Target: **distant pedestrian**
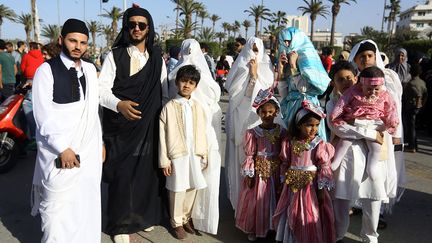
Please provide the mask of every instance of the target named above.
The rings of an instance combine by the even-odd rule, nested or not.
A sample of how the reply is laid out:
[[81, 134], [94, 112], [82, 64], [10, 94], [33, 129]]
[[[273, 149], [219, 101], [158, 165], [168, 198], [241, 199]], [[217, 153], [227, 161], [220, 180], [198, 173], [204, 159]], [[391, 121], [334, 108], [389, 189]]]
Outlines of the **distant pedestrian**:
[[216, 65], [214, 61], [213, 57], [211, 57], [209, 53], [210, 49], [207, 43], [201, 42], [200, 45], [202, 51], [204, 55], [205, 59], [207, 63], [212, 76], [215, 81], [216, 78]]
[[18, 70], [16, 76], [16, 85], [20, 84], [21, 82], [25, 81], [24, 77], [23, 77], [21, 69], [20, 69], [22, 57], [23, 57], [27, 48], [27, 44], [26, 43], [22, 41], [18, 41], [17, 44], [17, 49], [12, 52], [12, 56], [14, 57]]
[[408, 55], [407, 51], [403, 48], [397, 48], [394, 53], [394, 58], [393, 62], [389, 63], [387, 67], [388, 68], [396, 72], [397, 73], [402, 84], [404, 86], [411, 80], [410, 69], [410, 65], [408, 62]]
[[420, 65], [416, 64], [411, 67], [411, 75], [412, 79], [405, 86], [403, 94], [402, 102], [404, 130], [405, 140], [408, 144], [404, 151], [411, 152], [416, 152], [418, 149], [417, 143], [416, 128], [416, 117], [420, 110], [425, 106], [428, 96], [428, 91], [425, 83], [419, 76], [421, 73], [421, 69]]
[[17, 66], [16, 66], [14, 57], [9, 53], [6, 50], [6, 43], [5, 41], [0, 39], [0, 68], [1, 72], [0, 79], [0, 92], [1, 94], [0, 98], [0, 102], [3, 102], [5, 99], [14, 94], [16, 81], [15, 76], [17, 73]]

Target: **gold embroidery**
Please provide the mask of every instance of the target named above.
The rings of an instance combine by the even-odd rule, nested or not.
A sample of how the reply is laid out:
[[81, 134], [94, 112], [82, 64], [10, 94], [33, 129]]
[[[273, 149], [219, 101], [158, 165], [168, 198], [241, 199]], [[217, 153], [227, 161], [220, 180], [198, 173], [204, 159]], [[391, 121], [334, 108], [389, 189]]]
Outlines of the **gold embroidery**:
[[258, 174], [261, 178], [265, 180], [269, 178], [278, 168], [280, 163], [279, 160], [269, 160], [258, 156], [255, 162], [255, 168], [256, 174]]
[[263, 135], [271, 144], [275, 144], [278, 140], [280, 135], [280, 126], [277, 126], [276, 128], [269, 131], [265, 129], [263, 129]]
[[285, 174], [286, 178], [285, 183], [290, 187], [293, 192], [297, 192], [298, 190], [302, 189], [306, 186], [312, 182], [317, 172], [313, 171], [306, 171], [300, 170], [288, 169], [288, 170]]
[[310, 148], [309, 143], [310, 143], [309, 139], [304, 140], [306, 141], [302, 141], [294, 140], [293, 145], [293, 152], [296, 156], [300, 156], [301, 155], [303, 151], [308, 150]]

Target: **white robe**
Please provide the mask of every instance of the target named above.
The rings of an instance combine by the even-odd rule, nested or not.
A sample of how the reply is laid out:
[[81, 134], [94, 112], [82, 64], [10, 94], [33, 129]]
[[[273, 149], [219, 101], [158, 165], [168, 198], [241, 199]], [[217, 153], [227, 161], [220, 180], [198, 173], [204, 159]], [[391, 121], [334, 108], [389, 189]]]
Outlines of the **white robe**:
[[196, 90], [192, 94], [192, 98], [201, 105], [206, 114], [207, 120], [207, 126], [206, 130], [208, 143], [208, 168], [202, 172], [206, 181], [207, 187], [198, 191], [192, 212], [192, 217], [195, 228], [201, 231], [213, 234], [217, 234], [219, 219], [219, 186], [220, 180], [221, 158], [219, 147], [221, 130], [221, 120], [222, 112], [218, 103], [220, 99], [220, 88], [216, 81], [213, 79], [204, 56], [201, 50], [199, 43], [193, 39], [187, 39], [182, 42], [179, 62], [173, 71], [169, 75], [169, 93], [171, 98], [175, 97], [177, 90], [175, 83], [175, 79], [179, 68], [186, 65], [194, 65], [200, 72], [201, 78]]
[[[102, 134], [98, 111], [98, 87], [96, 70], [93, 64], [81, 61], [82, 72], [78, 69], [78, 76], [84, 75], [86, 79], [86, 90], [83, 91], [80, 83], [81, 99], [76, 102], [64, 104], [53, 103], [53, 78], [49, 63], [42, 64], [36, 72], [33, 82], [33, 106], [36, 125], [36, 138], [38, 149], [33, 181], [32, 200], [32, 215], [41, 214], [43, 235], [42, 242], [100, 242], [101, 234], [101, 199], [100, 186], [102, 170]], [[71, 148], [74, 152], [80, 156], [80, 168], [66, 169], [56, 169], [54, 162], [58, 155], [67, 148]], [[60, 58], [68, 69], [75, 64], [62, 53]]]
[[[266, 89], [272, 86], [274, 79], [273, 68], [269, 57], [265, 53], [264, 46], [262, 40], [255, 37], [250, 37], [240, 53], [229, 72], [225, 86], [229, 94], [229, 103], [226, 115], [226, 133], [225, 170], [227, 186], [227, 192], [233, 209], [236, 209], [239, 195], [242, 176], [240, 172], [241, 165], [244, 161], [245, 157], [243, 146], [243, 138], [246, 130], [255, 127], [261, 123], [259, 116], [256, 113], [256, 109], [252, 107], [254, 99], [260, 89]], [[257, 58], [258, 70], [258, 77], [253, 88], [252, 92], [248, 94], [248, 86], [250, 78], [249, 69], [249, 61], [254, 58]], [[258, 49], [258, 55], [252, 50], [254, 43]]]

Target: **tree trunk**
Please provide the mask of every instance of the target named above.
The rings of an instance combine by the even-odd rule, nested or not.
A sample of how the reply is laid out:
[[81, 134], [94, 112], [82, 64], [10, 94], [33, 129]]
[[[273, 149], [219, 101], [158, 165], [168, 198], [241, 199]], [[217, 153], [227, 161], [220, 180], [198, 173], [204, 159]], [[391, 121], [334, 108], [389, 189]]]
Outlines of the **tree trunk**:
[[333, 46], [334, 46], [335, 39], [334, 41], [335, 32], [336, 20], [337, 14], [333, 14], [332, 17], [331, 35], [330, 40], [330, 44], [328, 45]]
[[31, 5], [32, 19], [34, 34], [34, 41], [39, 43], [40, 41], [40, 26], [38, 14], [36, 3], [36, 0], [31, 0]]
[[92, 44], [93, 54], [92, 52], [93, 56], [96, 52], [96, 42], [95, 44], [96, 40], [96, 33], [94, 32], [92, 32], [92, 38], [93, 44], [92, 42], [93, 46]]
[[175, 31], [176, 33], [176, 37], [178, 34], [178, 30], [179, 16], [179, 5], [177, 2], [176, 15], [176, 27]]
[[26, 43], [29, 43], [31, 39], [30, 34], [31, 34], [31, 30], [27, 30], [25, 31], [26, 33]]
[[255, 21], [255, 37], [258, 37], [258, 32], [259, 22], [259, 18], [256, 18]]
[[248, 29], [249, 28], [245, 28], [245, 32], [246, 40], [248, 39], [248, 33], [247, 35]]
[[311, 19], [311, 28], [310, 39], [313, 45], [313, 38], [314, 28], [314, 24], [315, 20], [313, 19]]

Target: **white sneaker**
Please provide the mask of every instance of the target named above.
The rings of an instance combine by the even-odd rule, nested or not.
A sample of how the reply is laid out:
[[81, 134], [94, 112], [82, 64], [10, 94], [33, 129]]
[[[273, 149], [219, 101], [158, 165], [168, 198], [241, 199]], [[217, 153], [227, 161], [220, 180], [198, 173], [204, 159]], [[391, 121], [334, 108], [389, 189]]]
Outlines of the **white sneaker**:
[[119, 235], [114, 235], [113, 239], [114, 243], [130, 243], [130, 239], [129, 234], [117, 234]]
[[150, 232], [154, 230], [154, 226], [150, 226], [152, 227], [149, 227], [145, 229], [144, 228], [144, 232]]
[[256, 234], [248, 234], [248, 240], [252, 242], [256, 241], [257, 239], [255, 235]]

